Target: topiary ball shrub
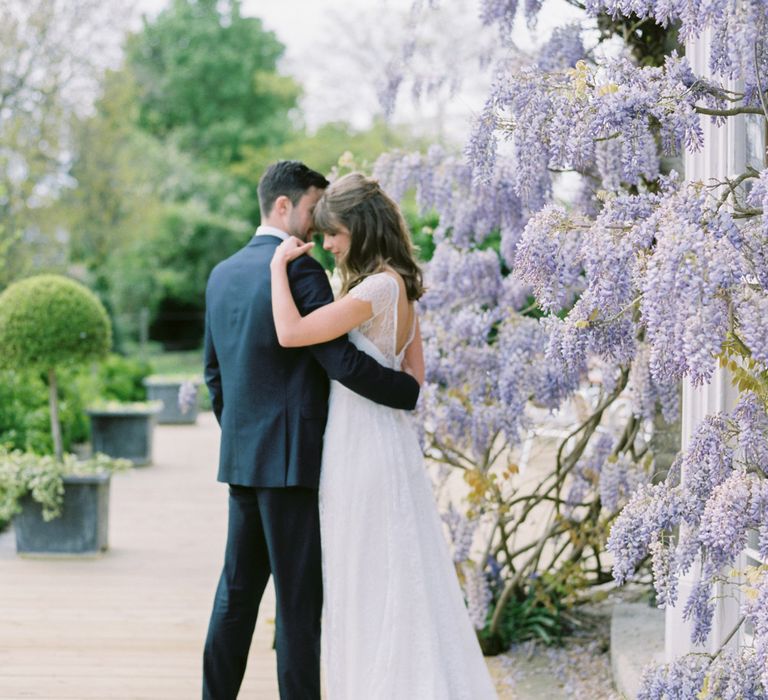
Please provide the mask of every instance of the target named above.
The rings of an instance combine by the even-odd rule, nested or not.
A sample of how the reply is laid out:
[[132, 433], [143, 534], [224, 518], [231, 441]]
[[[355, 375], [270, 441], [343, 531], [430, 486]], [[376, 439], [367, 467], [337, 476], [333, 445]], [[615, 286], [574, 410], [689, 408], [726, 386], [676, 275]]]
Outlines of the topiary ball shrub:
[[111, 345], [111, 325], [104, 306], [94, 294], [80, 283], [60, 275], [40, 275], [21, 280], [11, 285], [0, 294], [0, 363], [7, 368], [31, 367], [48, 370], [67, 365], [87, 362], [105, 356]]
[[105, 356], [111, 345], [111, 325], [105, 308], [96, 296], [80, 283], [59, 275], [39, 275], [22, 280], [11, 285], [0, 294], [0, 368], [17, 369], [31, 368], [46, 371], [49, 393], [51, 434], [57, 461], [63, 460], [63, 443], [59, 414], [59, 402], [56, 369], [63, 367], [85, 363]]

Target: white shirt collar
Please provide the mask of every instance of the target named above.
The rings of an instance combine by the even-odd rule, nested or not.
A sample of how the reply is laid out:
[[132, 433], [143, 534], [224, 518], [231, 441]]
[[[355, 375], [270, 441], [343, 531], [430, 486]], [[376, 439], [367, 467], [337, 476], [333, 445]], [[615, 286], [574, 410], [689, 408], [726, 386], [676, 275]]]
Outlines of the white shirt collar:
[[275, 227], [265, 225], [261, 225], [256, 229], [255, 236], [259, 236], [266, 235], [278, 237], [282, 240], [286, 240], [289, 238], [289, 234]]

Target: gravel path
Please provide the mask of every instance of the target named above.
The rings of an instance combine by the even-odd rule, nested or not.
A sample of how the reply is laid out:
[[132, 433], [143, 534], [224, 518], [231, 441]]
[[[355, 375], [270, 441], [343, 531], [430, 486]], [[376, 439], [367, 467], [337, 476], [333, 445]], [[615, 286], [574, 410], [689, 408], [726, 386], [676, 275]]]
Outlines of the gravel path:
[[531, 641], [515, 645], [505, 654], [488, 659], [489, 665], [495, 677], [500, 700], [622, 700], [622, 696], [613, 688], [609, 648], [611, 603], [582, 608], [578, 616], [585, 621], [585, 627], [580, 633], [567, 639], [562, 647], [550, 647]]

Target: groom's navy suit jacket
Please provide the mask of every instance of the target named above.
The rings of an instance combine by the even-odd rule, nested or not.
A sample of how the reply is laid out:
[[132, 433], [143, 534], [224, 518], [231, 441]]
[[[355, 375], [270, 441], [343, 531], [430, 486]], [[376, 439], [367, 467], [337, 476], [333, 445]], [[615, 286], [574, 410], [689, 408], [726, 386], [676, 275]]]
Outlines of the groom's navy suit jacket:
[[[278, 342], [272, 314], [270, 262], [280, 239], [274, 236], [259, 235], [237, 253], [220, 263], [211, 273], [206, 290], [205, 380], [211, 394], [213, 409], [222, 429], [218, 480], [230, 484], [259, 487], [300, 486], [318, 488], [322, 443], [328, 409], [329, 377], [371, 400], [396, 408], [414, 409], [420, 389], [411, 376], [383, 367], [344, 338], [305, 348], [282, 348]], [[292, 293], [302, 316], [334, 300], [325, 272], [317, 261], [305, 255], [289, 264], [288, 273]]]

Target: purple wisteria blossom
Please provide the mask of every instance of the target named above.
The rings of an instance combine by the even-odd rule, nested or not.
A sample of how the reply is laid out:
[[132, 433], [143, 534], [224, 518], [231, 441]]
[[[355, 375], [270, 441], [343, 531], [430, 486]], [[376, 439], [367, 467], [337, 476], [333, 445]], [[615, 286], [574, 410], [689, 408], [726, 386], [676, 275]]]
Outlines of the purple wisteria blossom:
[[[704, 643], [710, 631], [714, 606], [712, 586], [723, 571], [734, 566], [747, 543], [748, 534], [752, 529], [758, 532], [761, 554], [768, 554], [768, 482], [760, 465], [768, 439], [768, 417], [765, 406], [754, 393], [747, 392], [733, 412], [707, 416], [698, 427], [687, 450], [680, 455], [663, 483], [639, 486], [615, 521], [608, 542], [608, 549], [615, 556], [614, 575], [618, 582], [625, 581], [646, 557], [650, 556], [658, 602], [662, 605], [675, 604], [679, 576], [689, 572], [695, 563], [698, 576], [690, 597], [684, 602], [683, 615], [693, 621], [693, 642]], [[752, 606], [752, 616], [760, 612]]]
[[[746, 251], [736, 248], [731, 230], [734, 221], [722, 211], [716, 211], [700, 187], [677, 188], [674, 176], [665, 182], [659, 194], [622, 195], [608, 198], [600, 215], [591, 223], [553, 204], [531, 217], [518, 244], [513, 269], [521, 281], [530, 286], [541, 308], [555, 312], [573, 305], [562, 324], [552, 323], [551, 360], [560, 354], [570, 362], [582, 360], [588, 353], [597, 353], [606, 359], [630, 364], [637, 350], [636, 339], [642, 330], [648, 348], [647, 363], [653, 382], [667, 390], [667, 415], [673, 415], [671, 388], [685, 375], [698, 384], [711, 378], [715, 359], [727, 337], [734, 299], [736, 318], [761, 360], [765, 351], [763, 313], [767, 297], [761, 292], [744, 292], [744, 281], [751, 271]], [[641, 315], [632, 315], [636, 303]]]
[[622, 453], [614, 458], [610, 456], [604, 463], [600, 473], [599, 490], [603, 507], [610, 512], [614, 512], [623, 505], [640, 484], [647, 483], [649, 476], [649, 465], [639, 464], [626, 453]]
[[475, 250], [463, 252], [447, 242], [438, 245], [428, 268], [426, 276], [427, 293], [422, 301], [424, 308], [436, 308], [461, 303], [462, 305], [474, 303], [480, 305], [495, 306], [502, 290], [502, 283], [498, 255], [492, 250]]
[[755, 220], [754, 225], [746, 227], [746, 231], [742, 230], [748, 252], [747, 256], [753, 263], [752, 272], [756, 281], [764, 290], [768, 290], [768, 214], [768, 168], [761, 171], [757, 180], [753, 185], [747, 197], [747, 203], [762, 213], [761, 219]]
[[759, 471], [768, 476], [768, 434], [768, 410], [753, 391], [746, 391], [741, 397], [733, 415], [739, 434], [739, 440], [743, 453], [743, 458], [748, 466]]
[[184, 415], [194, 408], [197, 401], [197, 386], [195, 382], [191, 381], [185, 381], [180, 384], [177, 401], [179, 408]]
[[503, 399], [500, 378], [506, 365], [505, 358], [499, 353], [497, 341], [493, 338], [504, 315], [498, 304], [503, 289], [499, 256], [492, 250], [461, 251], [448, 241], [439, 243], [426, 272], [426, 283], [429, 290], [422, 300], [422, 334], [424, 338], [427, 389], [420, 405], [425, 422], [433, 427], [430, 438], [440, 450], [460, 450], [480, 463], [499, 433], [503, 433], [513, 443], [517, 441], [522, 413], [530, 390], [529, 385], [505, 386]]
[[399, 60], [394, 60], [389, 62], [385, 68], [384, 74], [377, 88], [377, 94], [384, 113], [385, 117], [389, 118], [394, 113], [398, 92], [404, 76], [404, 70]]
[[511, 139], [516, 167], [513, 174], [516, 191], [527, 202], [533, 192], [546, 191], [547, 169], [587, 171], [595, 167], [604, 175], [606, 188], [617, 189], [621, 184], [638, 186], [659, 176], [659, 161], [655, 138], [657, 134], [666, 153], [676, 153], [684, 148], [698, 149], [702, 142], [701, 118], [695, 110], [698, 103], [721, 104], [692, 73], [685, 60], [671, 54], [663, 67], [638, 67], [627, 58], [611, 59], [593, 67], [581, 60], [570, 70], [551, 71], [531, 66], [495, 81], [488, 101], [479, 119], [468, 152], [471, 165], [486, 180], [493, 165], [498, 131], [506, 132]]
[[589, 365], [586, 350], [586, 345], [581, 329], [577, 328], [566, 320], [561, 320], [556, 316], [549, 316], [541, 319], [541, 323], [548, 335], [544, 356], [547, 363], [553, 371], [549, 376], [550, 384], [542, 395], [537, 397], [550, 407], [561, 402], [573, 393], [587, 375]]
[[714, 613], [714, 603], [712, 595], [712, 584], [710, 580], [712, 573], [710, 569], [710, 576], [703, 575], [695, 584], [683, 608], [683, 619], [694, 621], [691, 635], [692, 642], [704, 645], [711, 630]]
[[750, 350], [752, 358], [768, 368], [768, 322], [768, 290], [760, 290], [744, 287], [735, 302], [735, 310], [738, 323], [738, 332], [741, 339]]
[[505, 36], [511, 35], [513, 28], [518, 6], [518, 0], [480, 0], [480, 16], [484, 24], [497, 24]]
[[756, 584], [746, 597], [743, 607], [743, 611], [752, 624], [754, 637], [755, 668], [758, 670], [759, 678], [764, 687], [768, 688], [768, 576], [764, 571]]
[[441, 515], [442, 519], [446, 524], [448, 528], [451, 542], [453, 547], [453, 559], [454, 563], [459, 564], [469, 559], [474, 536], [478, 526], [478, 519], [469, 519], [455, 508], [453, 504], [449, 504], [447, 509]]
[[567, 515], [571, 514], [575, 506], [579, 504], [589, 491], [591, 486], [599, 484], [604, 467], [613, 447], [613, 439], [610, 435], [602, 433], [596, 436], [588, 452], [576, 464], [573, 471], [573, 479], [570, 491], [566, 497], [566, 502], [568, 506]]
[[668, 605], [674, 605], [677, 598], [677, 577], [674, 572], [672, 554], [669, 546], [665, 545], [662, 540], [658, 539], [652, 541], [649, 547], [652, 565], [652, 571], [656, 593], [656, 602], [658, 607], [663, 609]]
[[724, 653], [713, 660], [706, 654], [692, 654], [666, 664], [648, 667], [644, 672], [637, 700], [732, 700], [765, 700], [766, 697], [760, 677], [759, 664], [755, 662], [755, 653], [749, 649], [744, 649], [738, 654]]
[[760, 480], [755, 476], [738, 470], [714, 489], [704, 508], [699, 527], [699, 536], [701, 543], [707, 550], [707, 558], [718, 569], [735, 560], [746, 544], [747, 538], [747, 529], [760, 525], [751, 518], [753, 512], [750, 506], [752, 485]]
[[578, 61], [583, 60], [586, 56], [586, 50], [581, 35], [581, 27], [575, 23], [555, 28], [550, 37], [539, 50], [535, 60], [539, 69], [546, 72], [569, 69], [574, 67]]
[[480, 630], [484, 627], [492, 595], [486, 576], [482, 568], [468, 562], [461, 567], [464, 575], [464, 587], [469, 617], [476, 630]]
[[394, 199], [401, 200], [409, 190], [414, 189], [417, 202], [422, 213], [435, 212], [439, 217], [439, 226], [433, 234], [438, 241], [448, 238], [459, 248], [468, 248], [481, 243], [494, 231], [499, 231], [506, 241], [506, 246], [511, 249], [519, 237], [527, 218], [527, 212], [511, 183], [511, 163], [501, 161], [489, 180], [473, 178], [472, 168], [462, 159], [446, 153], [439, 146], [432, 146], [427, 153], [387, 153], [379, 158], [374, 167], [374, 174]]
[[602, 505], [607, 511], [613, 513], [632, 495], [641, 484], [648, 482], [648, 472], [625, 453], [613, 454], [615, 440], [608, 432], [599, 432], [593, 440], [593, 444], [586, 453], [576, 464], [572, 473], [571, 487], [566, 498], [567, 507], [565, 512], [568, 517], [572, 516], [575, 508], [586, 496], [595, 491], [599, 492]]
[[650, 370], [650, 348], [645, 342], [638, 345], [630, 371], [628, 383], [628, 393], [631, 400], [634, 414], [647, 420], [653, 420], [659, 405], [666, 422], [673, 422], [678, 418], [680, 409], [680, 396], [678, 384], [674, 382], [661, 384], [654, 379]]
[[558, 311], [572, 303], [582, 271], [581, 256], [581, 231], [572, 226], [569, 217], [563, 208], [551, 204], [536, 214], [526, 225], [519, 243], [515, 257], [515, 271], [520, 280], [529, 285], [542, 308], [549, 311]]
[[728, 330], [729, 314], [728, 297], [742, 287], [747, 268], [744, 257], [732, 244], [727, 234], [730, 217], [714, 213], [709, 207], [707, 197], [696, 186], [689, 186], [663, 198], [653, 215], [645, 225], [655, 235], [656, 245], [652, 256], [640, 261], [643, 267], [638, 273], [642, 294], [641, 309], [646, 330], [646, 338], [651, 347], [650, 367], [653, 375], [659, 382], [670, 382], [687, 375], [695, 384], [708, 381], [714, 370], [714, 358], [720, 351]]
[[640, 17], [653, 17], [662, 27], [679, 20], [681, 39], [699, 37], [707, 28], [712, 32], [712, 45], [709, 64], [714, 74], [727, 78], [741, 77], [744, 81], [747, 93], [756, 101], [757, 73], [768, 74], [768, 55], [764, 40], [768, 32], [768, 8], [763, 0], [585, 0], [586, 11], [593, 15], [602, 12], [614, 15], [636, 15]]
[[[679, 463], [680, 479], [686, 505], [685, 512], [685, 520], [692, 526], [698, 526], [702, 512], [714, 490], [730, 476], [734, 466], [733, 458], [734, 450], [730, 443], [731, 433], [731, 426], [723, 413], [707, 415], [698, 426], [690, 442]], [[669, 479], [674, 479], [677, 475], [672, 473]]]
[[654, 385], [664, 388], [666, 417], [672, 417], [675, 411], [674, 387], [684, 376], [699, 384], [710, 379], [733, 320], [756, 361], [766, 363], [768, 342], [765, 319], [768, 297], [764, 290], [744, 286], [753, 271], [751, 249], [740, 245], [731, 216], [713, 207], [713, 202], [699, 186], [679, 187], [672, 175], [657, 194], [621, 195], [607, 198], [599, 215], [592, 222], [553, 204], [531, 217], [518, 244], [514, 262], [515, 275], [530, 286], [540, 306], [552, 312], [572, 306], [564, 321], [552, 324], [551, 360], [559, 354], [571, 361], [580, 361], [590, 352], [621, 363], [631, 363], [637, 352], [636, 338], [644, 334], [643, 373], [647, 367]]
[[648, 555], [651, 544], [659, 539], [663, 531], [672, 529], [681, 521], [684, 506], [679, 489], [673, 488], [664, 483], [649, 485], [641, 485], [632, 496], [613, 524], [607, 545], [608, 551], [612, 553], [615, 559], [613, 571], [615, 580], [620, 583], [625, 582], [638, 566]]

